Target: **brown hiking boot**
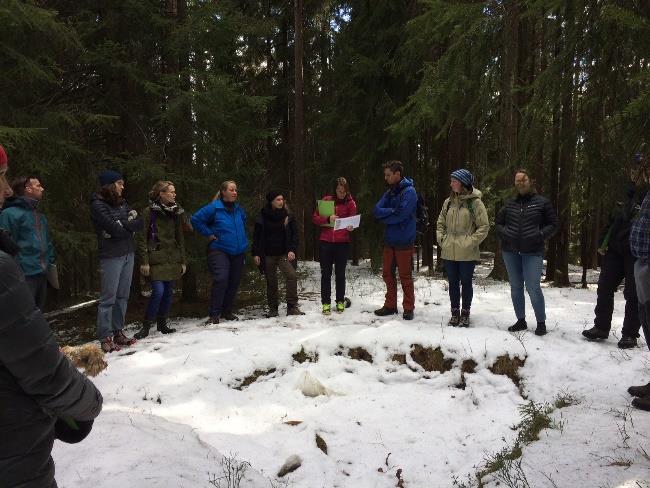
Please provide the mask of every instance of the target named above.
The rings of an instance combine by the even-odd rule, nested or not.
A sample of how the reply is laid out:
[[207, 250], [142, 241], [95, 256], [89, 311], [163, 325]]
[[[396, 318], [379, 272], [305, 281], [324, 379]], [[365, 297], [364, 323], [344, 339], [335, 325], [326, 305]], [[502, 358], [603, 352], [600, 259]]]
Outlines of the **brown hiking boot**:
[[136, 343], [136, 339], [132, 338], [130, 338], [124, 334], [123, 330], [120, 330], [115, 333], [114, 334], [113, 339], [114, 343], [115, 343], [120, 346], [130, 346]]
[[300, 315], [305, 315], [305, 313], [301, 311], [298, 305], [289, 305], [287, 309], [287, 316]]
[[101, 340], [101, 348], [104, 353], [108, 353], [120, 351], [121, 349], [113, 340], [113, 338], [109, 336]]

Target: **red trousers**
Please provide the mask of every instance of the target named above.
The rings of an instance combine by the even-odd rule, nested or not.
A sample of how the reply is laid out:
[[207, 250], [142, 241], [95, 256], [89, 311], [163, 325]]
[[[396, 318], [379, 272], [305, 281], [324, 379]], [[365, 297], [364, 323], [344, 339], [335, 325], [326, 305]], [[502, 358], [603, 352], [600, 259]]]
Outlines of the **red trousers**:
[[412, 258], [414, 250], [412, 246], [407, 248], [384, 247], [383, 251], [382, 270], [383, 279], [386, 284], [387, 290], [385, 297], [384, 307], [397, 309], [397, 283], [395, 273], [395, 268], [397, 268], [403, 292], [403, 307], [404, 311], [413, 311], [415, 304], [414, 287], [412, 275]]

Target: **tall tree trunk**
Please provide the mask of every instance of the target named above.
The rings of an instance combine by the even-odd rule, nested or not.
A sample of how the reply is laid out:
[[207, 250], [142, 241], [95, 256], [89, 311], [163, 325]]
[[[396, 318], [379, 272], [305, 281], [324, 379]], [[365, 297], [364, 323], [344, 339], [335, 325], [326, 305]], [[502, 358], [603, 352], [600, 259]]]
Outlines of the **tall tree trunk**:
[[303, 37], [304, 33], [303, 18], [303, 0], [294, 0], [294, 25], [295, 29], [294, 50], [294, 73], [295, 77], [294, 110], [294, 196], [293, 203], [295, 215], [298, 224], [300, 245], [299, 252], [300, 257], [305, 255], [305, 234], [304, 230], [305, 218], [305, 157], [304, 153], [305, 141], [304, 106], [304, 81], [303, 60], [304, 42]]

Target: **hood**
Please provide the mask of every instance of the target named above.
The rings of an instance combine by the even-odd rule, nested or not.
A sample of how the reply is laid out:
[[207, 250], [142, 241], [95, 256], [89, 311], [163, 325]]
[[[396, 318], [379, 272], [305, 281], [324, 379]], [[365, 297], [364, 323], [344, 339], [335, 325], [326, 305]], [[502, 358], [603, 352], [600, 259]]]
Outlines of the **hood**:
[[474, 190], [470, 193], [460, 195], [460, 199], [481, 199], [482, 197], [482, 192], [479, 190], [475, 188], [472, 189]]
[[22, 208], [28, 210], [32, 210], [37, 208], [39, 202], [37, 200], [29, 199], [25, 197], [13, 197], [6, 200], [3, 208], [5, 209], [13, 207], [17, 207]]

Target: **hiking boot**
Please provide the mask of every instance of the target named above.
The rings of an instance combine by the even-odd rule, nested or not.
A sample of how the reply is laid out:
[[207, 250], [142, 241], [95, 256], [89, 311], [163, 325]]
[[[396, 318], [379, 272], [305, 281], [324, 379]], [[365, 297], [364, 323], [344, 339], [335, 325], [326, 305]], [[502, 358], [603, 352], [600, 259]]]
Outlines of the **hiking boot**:
[[389, 308], [384, 306], [374, 311], [374, 314], [380, 316], [385, 316], [397, 314], [398, 312], [397, 308]]
[[322, 304], [322, 314], [325, 315], [330, 315], [331, 313], [331, 304]]
[[336, 309], [337, 313], [343, 313], [346, 307], [346, 305], [344, 301], [341, 301], [336, 303]]
[[513, 332], [522, 331], [527, 329], [527, 322], [523, 319], [518, 319], [516, 323], [506, 329], [510, 332]]
[[451, 317], [448, 322], [448, 326], [456, 327], [459, 325], [460, 321], [460, 310], [458, 309], [452, 309], [451, 312]]
[[157, 320], [157, 330], [163, 334], [168, 334], [176, 332], [176, 328], [171, 328], [167, 326], [167, 318], [165, 317], [158, 317]]
[[210, 316], [207, 321], [203, 324], [204, 326], [217, 325], [220, 323], [220, 319], [218, 315], [214, 315], [216, 316]]
[[137, 331], [134, 335], [135, 338], [139, 340], [144, 338], [148, 336], [151, 325], [151, 321], [145, 319], [144, 321], [143, 319], [142, 325], [139, 331]]
[[238, 321], [239, 319], [239, 317], [235, 315], [231, 312], [230, 311], [228, 312], [223, 312], [220, 316], [220, 318], [229, 321]]
[[351, 300], [347, 297], [345, 297], [344, 300], [345, 308], [350, 308], [351, 304], [352, 304]]
[[289, 305], [287, 309], [287, 316], [292, 316], [305, 315], [305, 313], [301, 311], [298, 305]]
[[119, 351], [122, 349], [113, 341], [113, 338], [109, 336], [101, 340], [101, 348], [104, 353], [109, 353]]
[[469, 327], [470, 323], [470, 311], [468, 310], [462, 310], [460, 316], [459, 327], [465, 327], [465, 328]]
[[647, 396], [643, 397], [638, 397], [633, 399], [632, 401], [632, 405], [637, 408], [642, 410], [649, 411], [650, 411], [650, 396]]
[[637, 340], [635, 337], [623, 335], [619, 341], [618, 342], [618, 348], [623, 349], [625, 349], [637, 347]]
[[627, 389], [628, 393], [633, 396], [638, 397], [646, 397], [650, 396], [650, 381], [648, 384], [641, 386], [632, 386]]
[[403, 320], [413, 320], [414, 316], [414, 314], [413, 310], [410, 310], [406, 311], [406, 309], [403, 313]]
[[591, 341], [596, 341], [603, 340], [608, 338], [608, 332], [602, 330], [595, 326], [590, 329], [584, 330], [582, 331], [582, 335], [587, 339]]
[[136, 343], [136, 339], [132, 338], [130, 338], [124, 334], [123, 330], [118, 330], [120, 331], [115, 332], [113, 338], [113, 340], [117, 345], [122, 346], [130, 346]]
[[534, 333], [538, 336], [542, 336], [546, 334], [547, 332], [545, 322], [537, 322], [537, 326]]
[[267, 317], [265, 318], [270, 318], [277, 317], [279, 316], [278, 309], [276, 308], [274, 309], [270, 309], [268, 313], [264, 315]]

